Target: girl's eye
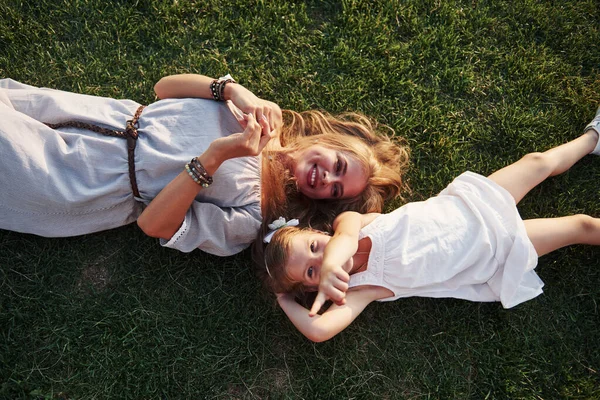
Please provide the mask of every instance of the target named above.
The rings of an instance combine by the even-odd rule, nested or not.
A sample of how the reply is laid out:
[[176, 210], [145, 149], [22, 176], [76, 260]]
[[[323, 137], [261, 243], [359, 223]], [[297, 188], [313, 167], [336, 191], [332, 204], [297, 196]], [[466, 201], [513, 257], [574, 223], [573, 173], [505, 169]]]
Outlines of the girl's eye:
[[314, 253], [316, 249], [316, 247], [315, 242], [311, 242], [310, 247], [311, 252], [313, 252]]
[[339, 158], [338, 158], [336, 162], [335, 169], [336, 173], [340, 173], [342, 169], [342, 164]]
[[314, 267], [309, 267], [307, 273], [308, 277], [311, 278], [313, 277], [313, 273]]

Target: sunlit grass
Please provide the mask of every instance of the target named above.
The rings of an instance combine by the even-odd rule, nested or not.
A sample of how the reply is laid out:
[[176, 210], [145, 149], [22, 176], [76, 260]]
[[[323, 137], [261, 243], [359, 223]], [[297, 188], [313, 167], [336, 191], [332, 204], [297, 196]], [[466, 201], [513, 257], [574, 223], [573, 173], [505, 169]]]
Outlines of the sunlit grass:
[[[600, 398], [600, 313], [600, 250], [582, 246], [562, 250], [540, 259], [538, 270], [546, 285], [544, 295], [508, 311], [497, 305], [417, 298], [370, 306], [349, 329], [325, 344], [313, 345], [296, 332], [270, 296], [263, 293], [251, 271], [248, 253], [224, 259], [197, 252], [185, 255], [163, 248], [133, 226], [70, 239], [48, 239], [2, 231], [0, 237], [0, 398], [15, 398], [162, 398], [474, 398]], [[154, 82], [166, 74], [191, 71], [218, 77], [228, 72], [257, 94], [294, 110], [321, 108], [331, 112], [360, 111], [392, 127], [412, 145], [412, 166], [408, 176], [414, 201], [434, 195], [465, 169], [488, 174], [532, 151], [543, 150], [578, 136], [600, 103], [600, 10], [596, 1], [308, 1], [202, 1], [0, 0], [0, 75], [34, 85], [152, 103]], [[520, 205], [523, 218], [548, 217], [584, 212], [599, 217], [600, 160], [589, 156], [567, 173], [535, 189]]]

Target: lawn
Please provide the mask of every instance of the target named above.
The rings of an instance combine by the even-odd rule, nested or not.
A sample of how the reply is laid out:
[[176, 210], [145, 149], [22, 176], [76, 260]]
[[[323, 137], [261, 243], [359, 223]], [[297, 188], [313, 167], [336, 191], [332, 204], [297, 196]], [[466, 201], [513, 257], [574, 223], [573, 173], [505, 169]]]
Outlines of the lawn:
[[[314, 345], [298, 333], [252, 273], [249, 252], [223, 259], [197, 251], [187, 254], [164, 248], [133, 225], [106, 232], [57, 240], [0, 230], [0, 399], [278, 399], [282, 398], [333, 399], [507, 399], [600, 399], [600, 249], [579, 245], [541, 257], [537, 270], [546, 285], [543, 295], [507, 311], [499, 304], [420, 298], [371, 305], [347, 330], [328, 342]], [[500, 0], [476, 1], [301, 1], [153, 0], [0, 0], [0, 74], [29, 84], [89, 94], [132, 99], [145, 104], [154, 101], [153, 84], [165, 74], [194, 72], [216, 77], [229, 73], [258, 95], [296, 111], [317, 108], [333, 112], [360, 111], [391, 127], [411, 144], [412, 162], [407, 178], [412, 190], [405, 200], [421, 200], [436, 194], [465, 169], [486, 175], [532, 151], [542, 151], [578, 136], [600, 103], [600, 6], [596, 0], [566, 1]], [[550, 217], [581, 213], [599, 216], [600, 159], [589, 156], [566, 173], [534, 189], [519, 205], [523, 218]]]

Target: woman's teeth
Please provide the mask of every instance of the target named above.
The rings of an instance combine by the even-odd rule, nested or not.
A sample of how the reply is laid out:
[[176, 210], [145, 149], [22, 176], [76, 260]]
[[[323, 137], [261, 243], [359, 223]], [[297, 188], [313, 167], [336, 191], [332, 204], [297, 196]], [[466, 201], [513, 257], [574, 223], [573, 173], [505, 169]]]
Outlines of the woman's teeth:
[[316, 175], [317, 169], [316, 167], [313, 167], [312, 176], [311, 174], [310, 182], [310, 186], [313, 187], [315, 186]]

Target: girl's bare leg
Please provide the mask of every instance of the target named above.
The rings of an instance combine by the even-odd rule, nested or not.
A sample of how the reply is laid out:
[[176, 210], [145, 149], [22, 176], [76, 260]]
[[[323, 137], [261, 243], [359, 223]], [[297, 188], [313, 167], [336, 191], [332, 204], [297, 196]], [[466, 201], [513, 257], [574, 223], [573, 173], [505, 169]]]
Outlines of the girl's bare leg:
[[525, 227], [529, 238], [533, 244], [539, 257], [543, 255], [565, 246], [575, 244], [581, 244], [600, 245], [600, 219], [581, 214], [557, 218], [548, 218], [524, 220]]
[[511, 193], [517, 203], [533, 188], [550, 176], [554, 176], [562, 173], [569, 169], [572, 165], [586, 155], [593, 151], [598, 141], [598, 133], [594, 130], [589, 130], [578, 138], [565, 144], [551, 149], [542, 153], [531, 153], [526, 155], [518, 161], [491, 174], [489, 178], [503, 187]]

